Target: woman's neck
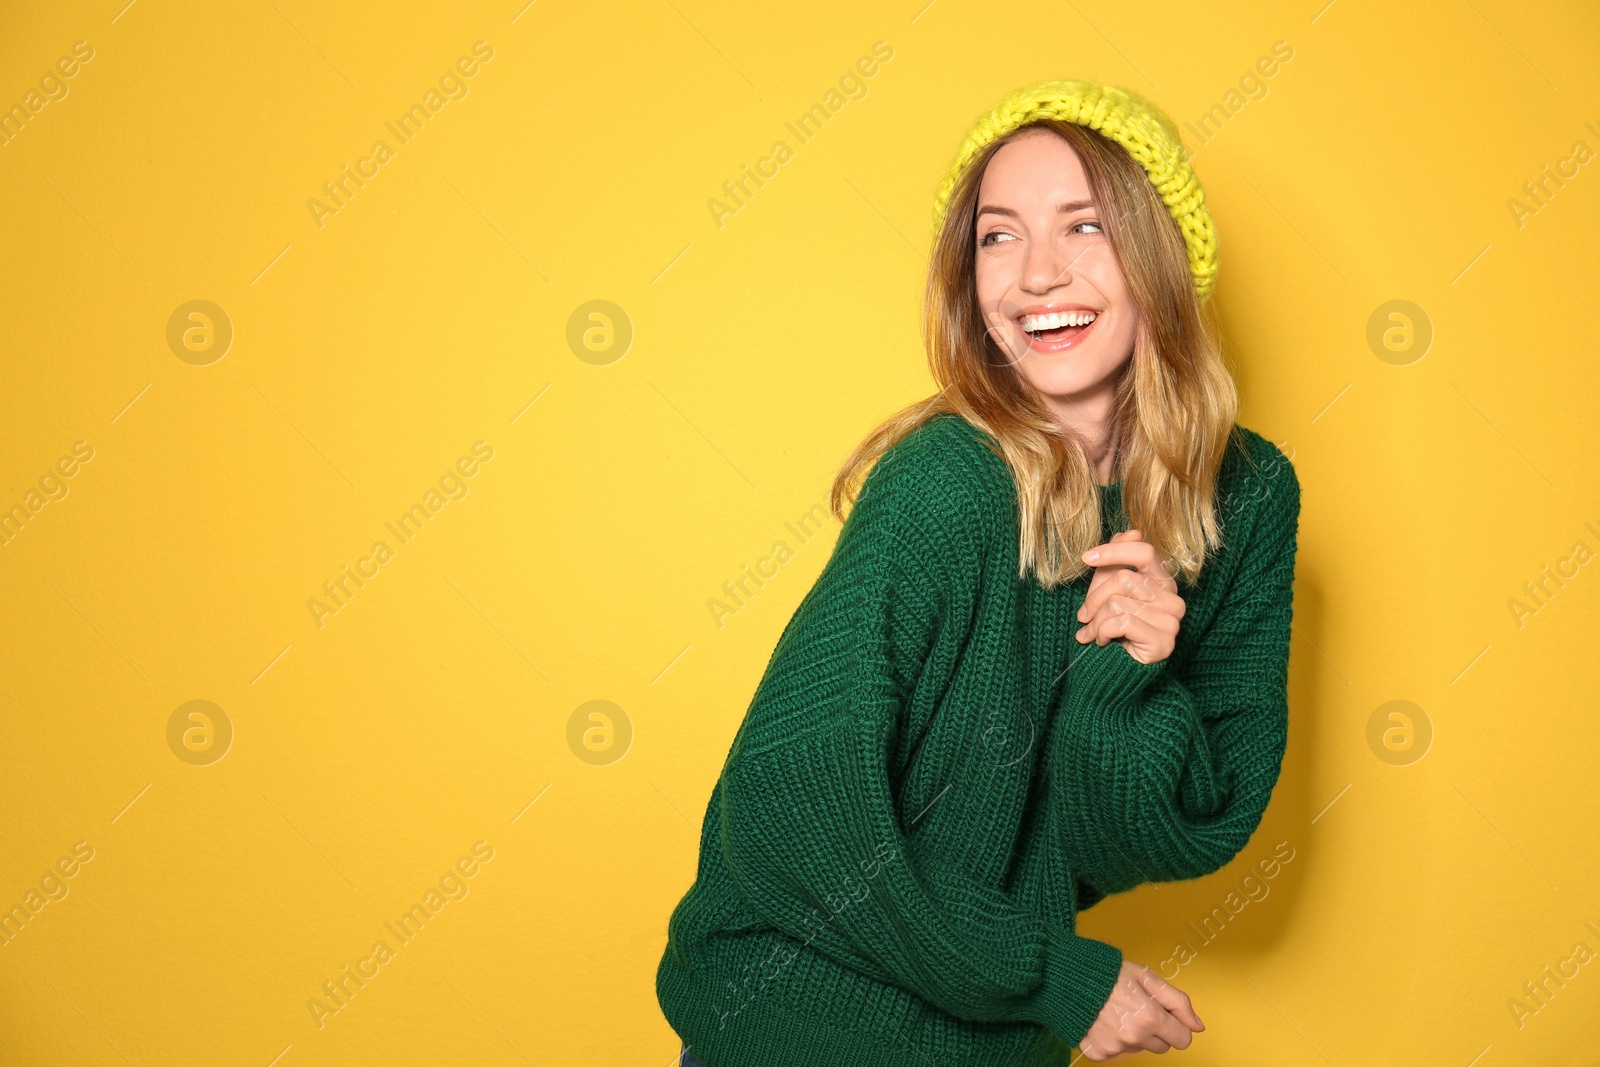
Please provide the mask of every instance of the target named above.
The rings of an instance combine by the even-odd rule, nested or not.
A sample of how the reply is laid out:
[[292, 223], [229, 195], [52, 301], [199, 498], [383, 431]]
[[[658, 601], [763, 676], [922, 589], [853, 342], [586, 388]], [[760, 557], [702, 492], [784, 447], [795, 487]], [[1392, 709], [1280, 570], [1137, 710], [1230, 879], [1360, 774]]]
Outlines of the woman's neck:
[[1120, 455], [1118, 436], [1115, 432], [1104, 438], [1098, 452], [1093, 454], [1086, 452], [1090, 467], [1097, 483], [1103, 486], [1113, 484], [1121, 479], [1118, 470], [1118, 462]]
[[1114, 418], [1111, 393], [1089, 399], [1073, 399], [1046, 397], [1047, 403], [1056, 419], [1083, 443], [1083, 451], [1095, 481], [1102, 486], [1112, 484], [1118, 479], [1118, 462], [1120, 458], [1121, 430]]

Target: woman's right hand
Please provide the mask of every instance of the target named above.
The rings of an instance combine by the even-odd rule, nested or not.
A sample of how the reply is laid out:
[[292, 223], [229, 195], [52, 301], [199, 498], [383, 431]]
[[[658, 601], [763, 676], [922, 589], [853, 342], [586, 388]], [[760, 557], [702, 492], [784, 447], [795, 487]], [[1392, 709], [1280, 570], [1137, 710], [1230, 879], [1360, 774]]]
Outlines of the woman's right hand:
[[1114, 988], [1107, 1002], [1079, 1045], [1084, 1058], [1100, 1063], [1123, 1052], [1144, 1051], [1163, 1053], [1171, 1048], [1186, 1049], [1192, 1041], [1192, 1033], [1205, 1028], [1192, 1008], [1189, 996], [1165, 981], [1147, 967], [1124, 959]]

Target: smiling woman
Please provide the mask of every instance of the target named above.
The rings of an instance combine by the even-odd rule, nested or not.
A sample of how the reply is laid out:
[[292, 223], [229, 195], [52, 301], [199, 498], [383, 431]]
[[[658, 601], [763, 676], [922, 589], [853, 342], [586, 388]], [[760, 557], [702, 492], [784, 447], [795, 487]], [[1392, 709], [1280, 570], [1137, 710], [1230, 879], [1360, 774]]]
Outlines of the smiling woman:
[[[1109, 381], [1134, 344], [1138, 314], [1103, 221], [1107, 216], [1095, 199], [1083, 161], [1064, 133], [1042, 125], [1021, 131], [991, 156], [978, 192], [976, 277], [977, 298], [990, 328], [988, 337], [1060, 417], [1073, 398], [1095, 383]], [[1096, 459], [1096, 481], [1108, 482], [1115, 456], [1109, 449]], [[1046, 299], [1065, 288], [1070, 298]]]
[[1287, 664], [1300, 489], [1292, 466], [1266, 438], [1233, 423], [1238, 399], [1202, 308], [1217, 272], [1211, 216], [1169, 119], [1144, 100], [1116, 87], [1064, 80], [1017, 91], [976, 122], [938, 196], [923, 328], [937, 392], [884, 421], [842, 465], [830, 501], [845, 522], [828, 563], [780, 636], [709, 799], [696, 879], [671, 916], [656, 992], [692, 1067], [912, 1067], [930, 1063], [1011, 1067], [1068, 1063], [1073, 1044], [1095, 1062], [1126, 1051], [1186, 1048], [1204, 1025], [1184, 993], [1110, 944], [1076, 933], [1078, 910], [1144, 882], [1194, 878], [1221, 868], [1249, 842], [1271, 797], [1287, 742]]
[[[1023, 560], [1048, 588], [1084, 573], [1081, 557], [1100, 537], [1095, 486], [1118, 480], [1133, 524], [1171, 570], [1193, 581], [1220, 540], [1214, 484], [1237, 411], [1237, 391], [1215, 341], [1214, 309], [1208, 300], [1216, 273], [1216, 237], [1205, 199], [1169, 119], [1137, 96], [1107, 87], [1091, 100], [1067, 81], [1032, 91], [1063, 94], [1025, 111], [1023, 94], [1014, 94], [991, 113], [1014, 120], [1015, 127], [964, 147], [935, 204], [940, 227], [929, 282], [925, 328], [933, 373], [949, 381], [950, 402], [912, 406], [882, 425], [850, 458], [835, 485], [836, 511], [857, 474], [928, 411], [947, 406], [994, 433], [1018, 485]], [[997, 119], [988, 116], [976, 129], [988, 134]]]

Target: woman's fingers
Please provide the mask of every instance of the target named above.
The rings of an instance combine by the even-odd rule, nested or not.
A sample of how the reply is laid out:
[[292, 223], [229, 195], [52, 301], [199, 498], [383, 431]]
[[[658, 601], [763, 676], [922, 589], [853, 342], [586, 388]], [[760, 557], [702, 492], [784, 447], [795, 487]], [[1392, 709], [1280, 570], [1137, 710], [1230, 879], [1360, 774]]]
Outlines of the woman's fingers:
[[1119, 593], [1126, 597], [1149, 601], [1164, 593], [1176, 594], [1177, 586], [1155, 553], [1154, 547], [1143, 541], [1138, 531], [1125, 531], [1090, 552], [1100, 552], [1096, 564], [1096, 571], [1078, 614], [1079, 622], [1086, 622], [1098, 612], [1107, 597]]
[[1141, 981], [1154, 999], [1159, 1003], [1172, 1015], [1195, 1031], [1204, 1030], [1204, 1025], [1193, 1008], [1190, 997], [1180, 989], [1165, 981], [1153, 971], [1146, 968], [1146, 973], [1141, 976]]
[[[1089, 622], [1109, 594], [1120, 591], [1125, 595], [1131, 595], [1147, 587], [1147, 582], [1138, 581], [1139, 573], [1116, 563], [1104, 566], [1096, 566], [1088, 588], [1083, 595], [1083, 605], [1078, 608], [1078, 622]], [[1139, 531], [1129, 530], [1113, 535], [1108, 543], [1139, 538]]]
[[[1173, 1014], [1170, 996], [1160, 996], [1148, 980], [1161, 981], [1153, 972], [1145, 967], [1146, 975], [1140, 979], [1150, 999], [1143, 1013], [1148, 1015], [1146, 1029], [1135, 1041], [1138, 1047], [1150, 1052], [1163, 1053], [1173, 1048], [1184, 1050], [1192, 1043], [1194, 1028], [1185, 1020]], [[1168, 986], [1168, 993], [1177, 993], [1187, 999], [1182, 993]]]
[[1164, 635], [1175, 640], [1185, 608], [1184, 602], [1175, 594], [1162, 592], [1149, 601], [1116, 593], [1109, 593], [1077, 634], [1080, 643], [1096, 642], [1103, 645], [1109, 638], [1128, 637], [1148, 642]]
[[1155, 623], [1132, 613], [1098, 617], [1080, 631], [1078, 639], [1081, 644], [1093, 643], [1103, 646], [1114, 640], [1123, 639], [1129, 647], [1130, 655], [1137, 648], [1148, 650], [1160, 648], [1165, 632]]
[[1163, 1033], [1151, 1033], [1140, 1044], [1144, 1050], [1159, 1053], [1163, 1053], [1173, 1048], [1186, 1049], [1193, 1040], [1193, 1032], [1169, 1013], [1159, 1025]]
[[1084, 562], [1096, 567], [1125, 566], [1134, 568], [1158, 585], [1175, 585], [1172, 575], [1152, 544], [1144, 540], [1141, 531], [1134, 529], [1115, 534], [1111, 540], [1086, 551], [1083, 557]]
[[1170, 1012], [1171, 993], [1182, 993], [1170, 987], [1158, 994], [1159, 985], [1165, 985], [1155, 973], [1143, 965], [1139, 965], [1135, 980], [1139, 988], [1135, 997], [1130, 999], [1136, 1006], [1129, 1017], [1123, 1018], [1124, 1040], [1133, 1047], [1159, 1053], [1175, 1048], [1186, 1049], [1193, 1039], [1193, 1029]]
[[[1122, 640], [1129, 654], [1141, 662], [1150, 663], [1165, 659], [1172, 653], [1186, 605], [1165, 567], [1138, 529], [1121, 532], [1100, 548], [1096, 559], [1106, 561], [1096, 569], [1077, 617], [1084, 624], [1075, 635], [1079, 643], [1093, 642], [1102, 646], [1113, 640]], [[1164, 577], [1159, 580], [1151, 576], [1151, 568]]]
[[1079, 1044], [1084, 1059], [1101, 1062], [1126, 1052], [1141, 1050], [1162, 1053], [1172, 1048], [1185, 1049], [1192, 1043], [1194, 1030], [1199, 1028], [1185, 994], [1166, 983], [1149, 968], [1124, 958], [1117, 980], [1107, 1001]]

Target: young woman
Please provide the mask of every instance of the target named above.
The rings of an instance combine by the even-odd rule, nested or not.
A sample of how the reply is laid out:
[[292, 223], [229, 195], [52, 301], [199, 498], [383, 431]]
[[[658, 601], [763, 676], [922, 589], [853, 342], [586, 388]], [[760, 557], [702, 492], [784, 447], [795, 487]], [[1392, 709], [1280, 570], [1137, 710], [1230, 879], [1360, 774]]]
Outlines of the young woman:
[[685, 1042], [682, 1063], [710, 1067], [881, 1067], [1068, 1064], [1074, 1044], [1096, 1062], [1125, 1051], [1185, 1049], [1203, 1025], [1186, 995], [1109, 944], [1075, 933], [1077, 911], [1147, 881], [1192, 879], [1220, 869], [1250, 841], [1278, 779], [1287, 739], [1287, 667], [1299, 506], [1299, 480], [1281, 450], [1236, 423], [1237, 390], [1220, 357], [1207, 299], [1217, 267], [1213, 224], [1170, 119], [1141, 98], [1115, 87], [1061, 80], [1013, 92], [975, 124], [939, 193], [924, 334], [938, 393], [888, 419], [848, 459], [832, 490], [836, 516], [862, 481], [830, 559], [780, 637], [708, 802], [695, 882], [673, 913], [656, 986], [665, 1016]]

